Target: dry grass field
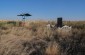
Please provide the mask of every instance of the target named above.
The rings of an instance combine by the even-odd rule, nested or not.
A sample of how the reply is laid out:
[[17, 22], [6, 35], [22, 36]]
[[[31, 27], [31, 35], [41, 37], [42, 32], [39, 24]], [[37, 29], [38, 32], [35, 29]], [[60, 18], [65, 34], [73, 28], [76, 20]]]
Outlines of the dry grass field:
[[[43, 21], [27, 22], [26, 25], [26, 26], [23, 27], [18, 25], [18, 21], [15, 25], [15, 22], [11, 23], [7, 21], [4, 22], [0, 21], [0, 55], [85, 55], [85, 21], [67, 21], [67, 22], [65, 21], [63, 22], [65, 26], [66, 25], [72, 26], [72, 29], [70, 33], [63, 32], [62, 34], [62, 32], [58, 32], [57, 28], [53, 29], [48, 29], [46, 26], [48, 23], [49, 22]], [[56, 24], [55, 22], [51, 22], [51, 21], [49, 23], [55, 25]]]

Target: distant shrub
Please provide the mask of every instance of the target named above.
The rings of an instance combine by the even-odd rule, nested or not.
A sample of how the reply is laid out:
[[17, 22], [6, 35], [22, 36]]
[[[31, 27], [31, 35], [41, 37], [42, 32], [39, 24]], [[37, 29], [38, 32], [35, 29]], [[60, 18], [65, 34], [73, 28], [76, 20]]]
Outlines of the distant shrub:
[[83, 21], [64, 21], [64, 25], [72, 26], [72, 28], [83, 29], [85, 28], [85, 22]]
[[16, 21], [8, 21], [7, 24], [14, 24], [12, 25], [16, 26]]

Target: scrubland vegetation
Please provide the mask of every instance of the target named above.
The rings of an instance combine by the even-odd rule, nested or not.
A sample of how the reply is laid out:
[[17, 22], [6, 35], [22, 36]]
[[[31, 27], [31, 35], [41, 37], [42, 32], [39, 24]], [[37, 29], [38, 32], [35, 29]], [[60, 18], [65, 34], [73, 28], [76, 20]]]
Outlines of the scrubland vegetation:
[[30, 22], [25, 25], [27, 26], [21, 27], [23, 26], [19, 26], [19, 22], [0, 22], [0, 55], [85, 55], [85, 22], [83, 21], [74, 21], [76, 22], [72, 21], [64, 21], [63, 24], [66, 25], [72, 26], [72, 29], [70, 33], [62, 32], [58, 32], [57, 28], [53, 28], [49, 29], [45, 26], [49, 23], [55, 25], [56, 23], [57, 22], [53, 22], [49, 21], [51, 22], [41, 21], [37, 21], [33, 22]]

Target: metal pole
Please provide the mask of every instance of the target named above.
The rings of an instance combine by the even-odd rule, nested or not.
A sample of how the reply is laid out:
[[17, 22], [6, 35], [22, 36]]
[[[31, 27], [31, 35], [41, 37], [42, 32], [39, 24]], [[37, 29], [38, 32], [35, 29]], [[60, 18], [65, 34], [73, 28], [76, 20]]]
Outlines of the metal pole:
[[22, 21], [22, 26], [25, 26], [25, 16], [21, 17], [23, 18]]

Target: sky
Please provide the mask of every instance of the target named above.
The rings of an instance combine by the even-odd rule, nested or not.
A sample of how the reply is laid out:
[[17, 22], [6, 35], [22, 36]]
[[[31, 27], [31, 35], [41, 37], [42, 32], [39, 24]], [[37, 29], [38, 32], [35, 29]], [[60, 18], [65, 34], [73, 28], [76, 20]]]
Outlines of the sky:
[[23, 13], [28, 13], [32, 15], [33, 16], [27, 17], [26, 16], [27, 20], [55, 20], [59, 17], [61, 17], [65, 20], [85, 20], [85, 0], [0, 0], [0, 20], [16, 20], [20, 19], [18, 20], [22, 19], [22, 17], [18, 17], [17, 15]]

